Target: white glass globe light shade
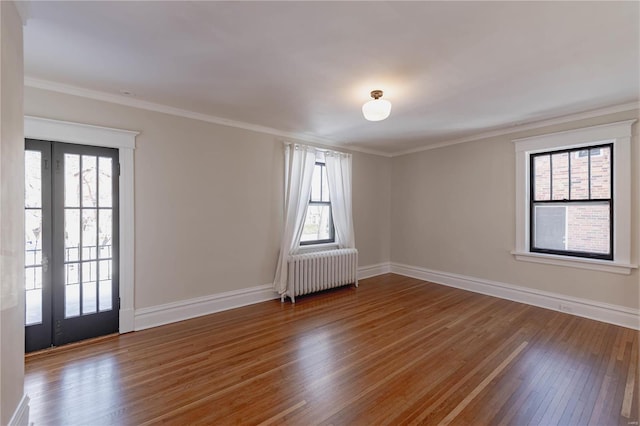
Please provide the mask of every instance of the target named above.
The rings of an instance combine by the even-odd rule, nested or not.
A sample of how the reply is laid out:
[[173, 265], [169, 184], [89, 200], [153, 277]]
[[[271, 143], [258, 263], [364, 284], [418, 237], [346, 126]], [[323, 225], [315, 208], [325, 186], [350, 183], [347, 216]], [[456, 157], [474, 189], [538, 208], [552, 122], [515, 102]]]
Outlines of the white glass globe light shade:
[[375, 99], [370, 101], [369, 101], [362, 106], [362, 111], [364, 116], [366, 120], [371, 121], [380, 121], [386, 119], [390, 114], [392, 104], [387, 100], [379, 99]]

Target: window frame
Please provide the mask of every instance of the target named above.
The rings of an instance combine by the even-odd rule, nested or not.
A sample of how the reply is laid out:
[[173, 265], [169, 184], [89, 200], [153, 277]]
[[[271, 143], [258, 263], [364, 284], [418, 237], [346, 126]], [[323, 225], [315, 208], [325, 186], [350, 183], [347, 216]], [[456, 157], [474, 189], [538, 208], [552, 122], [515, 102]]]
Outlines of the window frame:
[[[529, 153], [529, 216], [531, 220], [529, 226], [529, 251], [533, 252], [586, 258], [591, 259], [614, 260], [614, 186], [614, 146], [612, 142], [608, 143], [538, 152]], [[560, 205], [575, 204], [579, 205], [608, 203], [609, 209], [609, 254], [568, 250], [548, 249], [535, 247], [534, 242], [535, 228], [534, 211], [537, 205]], [[610, 155], [609, 198], [591, 199], [591, 155], [588, 155], [588, 199], [571, 199], [571, 154], [575, 152], [587, 151], [590, 153], [592, 149], [599, 149], [597, 156], [602, 156], [602, 148], [610, 148]], [[569, 199], [553, 199], [553, 154], [569, 153], [568, 159]], [[535, 200], [534, 162], [536, 157], [540, 157], [550, 155], [550, 200]]]
[[[637, 264], [631, 260], [631, 242], [633, 238], [631, 234], [631, 181], [632, 177], [631, 160], [631, 146], [632, 126], [637, 120], [633, 119], [618, 122], [513, 140], [515, 151], [516, 166], [515, 187], [516, 236], [515, 247], [511, 252], [516, 260], [630, 275], [632, 269], [637, 268]], [[530, 193], [531, 189], [530, 180], [531, 154], [567, 149], [593, 147], [612, 143], [612, 158], [616, 158], [612, 165], [612, 173], [611, 178], [613, 187], [612, 197], [615, 202], [615, 207], [612, 211], [613, 241], [613, 260], [571, 256], [564, 254], [534, 252], [530, 248], [530, 226], [531, 218]]]
[[[329, 193], [329, 201], [312, 201], [312, 194], [310, 193], [309, 199], [307, 207], [319, 205], [320, 206], [329, 206], [329, 212], [330, 238], [328, 239], [311, 240], [305, 241], [300, 241], [300, 246], [303, 247], [314, 246], [324, 244], [331, 244], [335, 243], [335, 229], [333, 221], [331, 203], [331, 198]], [[319, 166], [321, 167], [321, 177], [320, 192], [321, 190], [320, 200], [322, 200], [322, 172], [326, 173], [326, 162], [316, 160], [314, 167]], [[305, 210], [305, 222], [307, 212]]]

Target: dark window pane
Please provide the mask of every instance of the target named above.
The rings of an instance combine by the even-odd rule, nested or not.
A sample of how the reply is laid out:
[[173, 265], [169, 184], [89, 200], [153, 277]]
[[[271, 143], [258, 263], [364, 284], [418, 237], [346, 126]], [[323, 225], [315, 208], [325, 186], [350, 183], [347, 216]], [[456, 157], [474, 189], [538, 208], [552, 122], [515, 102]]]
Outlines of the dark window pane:
[[534, 210], [535, 231], [534, 238], [534, 247], [542, 249], [559, 250], [566, 250], [566, 208], [563, 206], [536, 206]]
[[65, 154], [64, 159], [65, 181], [65, 207], [80, 207], [79, 195], [79, 191], [81, 179], [80, 174], [80, 156], [72, 154]]
[[108, 258], [112, 257], [113, 233], [112, 209], [100, 209], [99, 216], [98, 245], [99, 243], [98, 252], [98, 256], [101, 258]]
[[331, 201], [330, 200], [329, 196], [328, 179], [327, 175], [326, 166], [322, 166], [322, 201], [327, 202]]
[[38, 151], [25, 151], [25, 207], [32, 208], [38, 208], [42, 207], [41, 176], [41, 153]]
[[65, 265], [65, 318], [76, 316], [80, 315], [80, 293], [79, 274], [80, 264], [76, 263]]
[[320, 240], [329, 240], [331, 237], [330, 205], [309, 205], [307, 211], [301, 241], [304, 242]]
[[82, 207], [97, 207], [97, 157], [82, 155]]
[[43, 272], [42, 267], [29, 267], [25, 269], [25, 282], [26, 298], [25, 325], [37, 324], [42, 322], [42, 288]]
[[97, 259], [97, 209], [82, 209], [82, 260]]
[[26, 300], [25, 321], [25, 325], [29, 325], [38, 324], [42, 322], [42, 289], [35, 289], [31, 290], [26, 290], [25, 294]]
[[565, 152], [566, 153], [552, 154], [552, 196], [553, 200], [564, 200], [569, 198], [569, 154]]
[[593, 203], [588, 205], [578, 204], [574, 204], [567, 206], [567, 250], [603, 254], [610, 254], [610, 213], [608, 203]]
[[537, 201], [543, 201], [550, 200], [550, 155], [541, 155], [535, 157], [533, 166], [534, 170], [534, 199]]
[[610, 147], [603, 147], [599, 148], [591, 149], [590, 153], [591, 157], [591, 199], [602, 199], [611, 197], [611, 153]]
[[105, 280], [99, 282], [99, 308], [100, 312], [110, 310], [112, 309], [112, 284], [111, 280]]
[[312, 180], [311, 193], [310, 201], [321, 201], [321, 171], [322, 167], [316, 164], [314, 168]]
[[537, 205], [534, 209], [534, 247], [540, 249], [558, 250], [610, 255], [610, 217], [609, 204], [605, 203], [583, 203], [555, 205]]
[[95, 313], [97, 309], [97, 290], [96, 286], [97, 276], [97, 262], [86, 262], [82, 264], [82, 314]]
[[[588, 150], [582, 150], [580, 151], [575, 151], [571, 152], [571, 199], [574, 200], [589, 199], [589, 161]], [[582, 155], [583, 151], [587, 153], [587, 155]]]
[[99, 157], [99, 172], [98, 176], [99, 190], [99, 207], [112, 207], [112, 171], [113, 167], [111, 158], [103, 157]]
[[80, 254], [80, 232], [81, 228], [80, 213], [80, 209], [75, 209], [65, 208], [65, 246], [64, 261], [78, 261]]
[[42, 261], [42, 211], [39, 209], [27, 209], [25, 212], [25, 266], [40, 265]]

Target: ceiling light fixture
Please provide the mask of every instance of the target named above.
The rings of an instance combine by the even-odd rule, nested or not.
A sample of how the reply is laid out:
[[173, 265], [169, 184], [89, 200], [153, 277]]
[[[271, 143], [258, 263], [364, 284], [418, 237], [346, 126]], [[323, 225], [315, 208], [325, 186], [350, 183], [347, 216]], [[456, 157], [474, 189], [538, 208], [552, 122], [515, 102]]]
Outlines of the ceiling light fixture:
[[362, 111], [365, 118], [370, 121], [380, 121], [386, 119], [390, 114], [392, 104], [386, 100], [380, 99], [383, 95], [383, 90], [373, 90], [370, 94], [374, 100], [369, 101], [365, 103], [362, 107]]

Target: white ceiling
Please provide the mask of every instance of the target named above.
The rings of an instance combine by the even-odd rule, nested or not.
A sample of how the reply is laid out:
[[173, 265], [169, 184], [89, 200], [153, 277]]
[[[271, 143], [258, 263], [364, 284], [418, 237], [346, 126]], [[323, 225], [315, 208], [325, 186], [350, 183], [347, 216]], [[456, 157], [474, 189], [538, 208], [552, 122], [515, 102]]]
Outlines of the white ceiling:
[[[535, 121], [639, 100], [640, 83], [640, 2], [51, 2], [30, 2], [25, 37], [25, 72], [28, 77], [116, 94], [123, 90], [133, 92], [136, 99], [293, 133], [308, 134], [337, 143], [386, 152], [396, 152]], [[382, 89], [393, 104], [391, 117], [383, 122], [366, 122], [360, 110], [372, 89]]]

